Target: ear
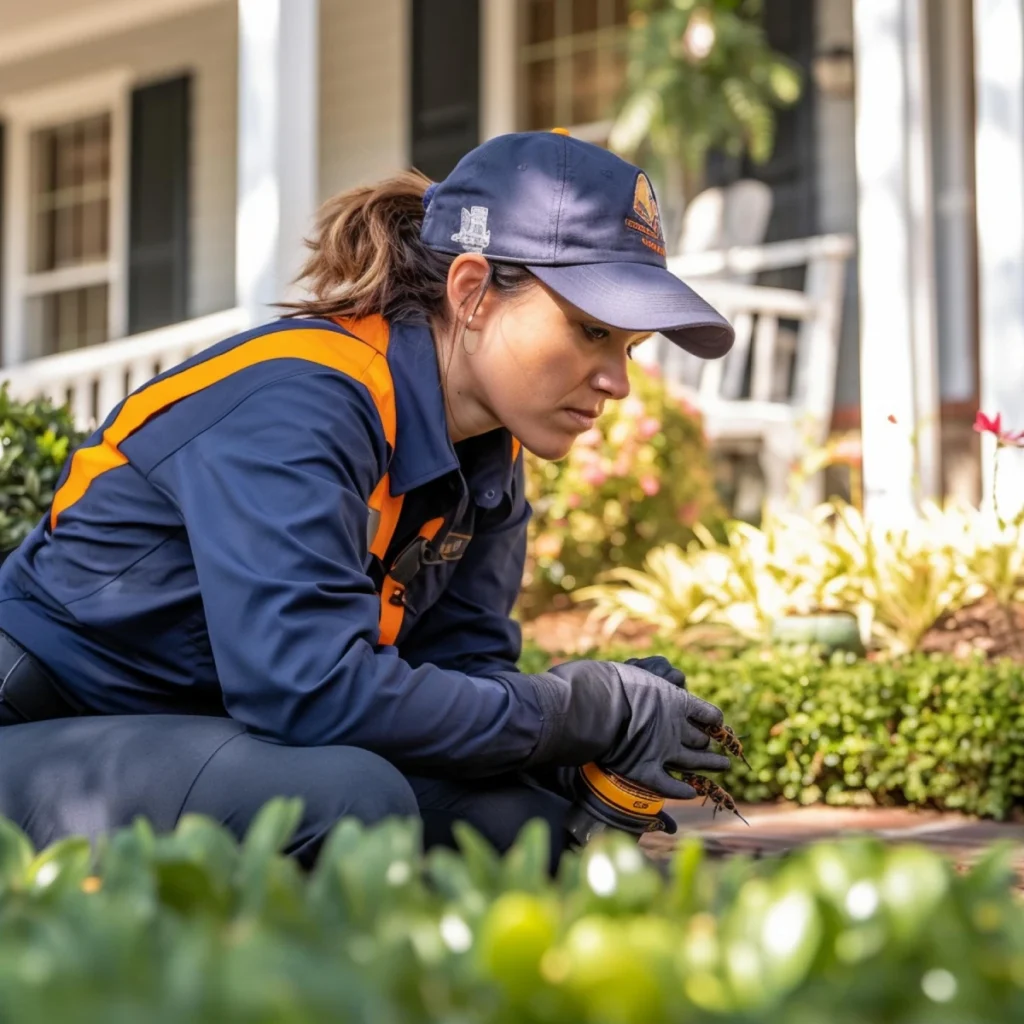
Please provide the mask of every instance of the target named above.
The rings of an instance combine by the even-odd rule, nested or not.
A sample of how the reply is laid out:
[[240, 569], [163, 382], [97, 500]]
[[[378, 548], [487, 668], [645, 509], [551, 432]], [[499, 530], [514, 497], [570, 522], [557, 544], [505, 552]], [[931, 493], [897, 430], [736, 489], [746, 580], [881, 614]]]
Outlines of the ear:
[[476, 311], [474, 326], [485, 317], [490, 305], [490, 294], [485, 294], [481, 301], [481, 291], [490, 271], [488, 261], [482, 255], [475, 253], [465, 253], [458, 256], [449, 267], [447, 282], [447, 295], [453, 323], [462, 324]]

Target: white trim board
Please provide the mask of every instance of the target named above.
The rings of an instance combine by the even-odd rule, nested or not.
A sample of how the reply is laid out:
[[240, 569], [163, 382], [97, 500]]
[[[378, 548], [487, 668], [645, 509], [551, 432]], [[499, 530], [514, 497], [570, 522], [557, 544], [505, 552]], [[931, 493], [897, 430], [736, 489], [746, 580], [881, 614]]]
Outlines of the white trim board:
[[83, 9], [27, 27], [10, 31], [5, 30], [0, 37], [0, 66], [24, 61], [44, 54], [74, 46], [85, 44], [100, 38], [126, 31], [154, 22], [176, 17], [194, 10], [228, 2], [232, 0], [108, 0]]

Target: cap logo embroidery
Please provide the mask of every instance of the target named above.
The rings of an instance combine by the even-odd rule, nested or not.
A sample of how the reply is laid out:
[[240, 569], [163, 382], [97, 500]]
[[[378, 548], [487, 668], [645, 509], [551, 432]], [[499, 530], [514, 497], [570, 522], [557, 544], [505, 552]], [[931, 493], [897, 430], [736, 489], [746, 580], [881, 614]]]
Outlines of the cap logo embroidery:
[[490, 244], [490, 233], [487, 227], [489, 208], [484, 206], [474, 206], [469, 210], [462, 208], [461, 213], [461, 224], [460, 231], [451, 236], [452, 241], [458, 242], [467, 251], [481, 252]]
[[625, 222], [627, 227], [639, 233], [643, 243], [663, 257], [666, 255], [658, 205], [652, 186], [645, 173], [639, 172], [635, 185], [632, 211], [637, 219], [626, 217]]

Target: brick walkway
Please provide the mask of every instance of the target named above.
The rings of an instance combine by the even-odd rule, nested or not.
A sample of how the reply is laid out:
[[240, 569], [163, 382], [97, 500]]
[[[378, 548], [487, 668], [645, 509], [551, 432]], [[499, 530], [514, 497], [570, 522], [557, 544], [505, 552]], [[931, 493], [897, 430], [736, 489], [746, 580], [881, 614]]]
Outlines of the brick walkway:
[[670, 808], [679, 825], [679, 831], [674, 837], [661, 833], [644, 837], [640, 843], [654, 859], [666, 859], [680, 839], [687, 834], [700, 834], [710, 854], [725, 855], [742, 852], [758, 856], [775, 855], [817, 840], [836, 839], [858, 833], [872, 833], [889, 841], [920, 843], [950, 856], [960, 866], [969, 866], [992, 842], [1008, 839], [1016, 845], [1015, 862], [1024, 885], [1024, 825], [981, 820], [958, 814], [893, 808], [861, 809], [822, 806], [802, 807], [782, 804], [740, 805], [739, 810], [750, 823], [750, 828], [733, 815], [720, 814], [713, 820], [711, 809], [694, 802], [672, 802]]

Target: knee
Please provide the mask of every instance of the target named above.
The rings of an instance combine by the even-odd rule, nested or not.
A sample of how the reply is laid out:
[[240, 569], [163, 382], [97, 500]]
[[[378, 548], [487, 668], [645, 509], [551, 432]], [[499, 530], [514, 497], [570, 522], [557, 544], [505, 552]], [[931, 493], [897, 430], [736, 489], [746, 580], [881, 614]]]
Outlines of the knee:
[[408, 780], [396, 767], [380, 755], [358, 748], [337, 748], [344, 751], [344, 769], [337, 777], [344, 780], [345, 794], [340, 794], [342, 806], [338, 817], [354, 816], [367, 825], [392, 817], [417, 817], [419, 813], [417, 798]]

